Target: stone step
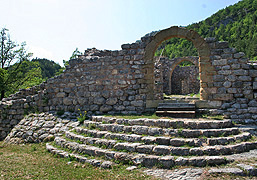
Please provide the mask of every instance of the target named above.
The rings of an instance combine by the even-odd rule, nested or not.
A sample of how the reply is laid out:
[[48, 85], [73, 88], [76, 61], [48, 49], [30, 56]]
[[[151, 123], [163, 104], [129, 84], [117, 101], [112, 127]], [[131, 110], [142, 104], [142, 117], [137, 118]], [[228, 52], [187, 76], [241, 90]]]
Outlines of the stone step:
[[158, 108], [195, 108], [195, 104], [193, 103], [159, 103], [158, 106]]
[[127, 125], [111, 124], [104, 124], [100, 122], [90, 121], [84, 121], [84, 126], [90, 129], [95, 128], [93, 129], [97, 128], [101, 130], [102, 131], [119, 132], [132, 133], [140, 135], [149, 135], [153, 136], [158, 135], [162, 135], [178, 137], [193, 138], [197, 138], [201, 136], [207, 137], [211, 137], [226, 136], [239, 134], [239, 132], [240, 132], [238, 128], [233, 128], [213, 129], [172, 129], [158, 128], [154, 128], [146, 126], [141, 126], [137, 125], [131, 126]]
[[75, 134], [71, 132], [66, 132], [65, 136], [69, 139], [82, 142], [82, 143], [91, 145], [95, 145], [100, 147], [104, 147], [106, 149], [113, 149], [121, 151], [125, 150], [129, 152], [133, 152], [140, 153], [156, 155], [165, 155], [188, 156], [194, 156], [194, 155], [198, 156], [209, 155], [209, 156], [224, 155], [239, 153], [251, 150], [252, 149], [257, 147], [257, 142], [244, 142], [236, 144], [230, 145], [223, 145], [207, 146], [194, 148], [184, 147], [178, 147], [163, 145], [146, 145], [143, 143], [137, 143], [119, 142], [115, 140], [107, 140], [107, 139], [87, 137], [80, 135]]
[[175, 114], [185, 114], [183, 113], [188, 114], [195, 114], [195, 111], [185, 110], [187, 111], [179, 111], [165, 110], [158, 110], [157, 112], [156, 110], [156, 115], [160, 114], [160, 113]]
[[129, 125], [133, 126], [134, 125], [153, 126], [163, 128], [171, 128], [178, 129], [176, 128], [196, 129], [210, 129], [229, 128], [233, 126], [233, 125], [232, 121], [227, 119], [225, 120], [215, 120], [197, 119], [191, 120], [193, 119], [149, 119], [145, 118], [137, 119], [126, 119], [109, 117], [101, 116], [92, 116], [92, 121], [99, 122], [103, 122], [109, 124], [114, 124], [114, 123], [118, 124]]
[[161, 116], [175, 117], [180, 118], [194, 118], [195, 116], [195, 104], [193, 103], [159, 103], [158, 107], [157, 108], [156, 115]]
[[190, 97], [184, 98], [180, 98], [170, 97], [168, 98], [164, 97], [164, 99], [163, 103], [188, 103], [200, 101], [199, 98]]
[[180, 157], [176, 158], [173, 156], [165, 156], [151, 155], [131, 153], [119, 152], [106, 149], [103, 149], [93, 146], [81, 144], [75, 142], [71, 142], [59, 137], [55, 137], [55, 143], [63, 148], [66, 148], [73, 151], [80, 153], [86, 154], [92, 156], [104, 157], [109, 160], [113, 160], [118, 161], [125, 163], [130, 163], [130, 164], [146, 166], [147, 167], [160, 166], [164, 168], [170, 168], [174, 166], [180, 166], [184, 165], [193, 166], [198, 166], [202, 167], [207, 165], [211, 166], [215, 165], [219, 165], [228, 163], [227, 159], [221, 156], [211, 156], [189, 157], [191, 158], [184, 157]]
[[165, 109], [165, 110], [163, 109], [161, 110], [157, 110], [156, 113], [157, 116], [174, 117], [181, 118], [194, 118], [195, 116], [195, 111], [192, 111], [188, 109], [187, 110], [183, 109], [183, 111], [173, 111]]
[[227, 137], [223, 137], [201, 138], [191, 138], [187, 139], [183, 138], [177, 138], [161, 136], [157, 137], [153, 136], [145, 136], [133, 134], [117, 133], [113, 133], [106, 131], [91, 130], [79, 127], [77, 127], [73, 130], [77, 132], [76, 133], [85, 135], [94, 138], [102, 138], [112, 140], [118, 140], [130, 142], [138, 142], [146, 144], [170, 145], [173, 146], [177, 147], [182, 146], [199, 147], [209, 145], [209, 146], [218, 145], [227, 145], [227, 144], [241, 141], [245, 141], [249, 139], [251, 136], [251, 134], [247, 132], [244, 132], [237, 135]]
[[75, 153], [70, 153], [66, 151], [62, 150], [59, 149], [53, 146], [48, 143], [46, 143], [46, 150], [53, 154], [63, 158], [73, 158], [77, 161], [81, 163], [86, 163], [90, 164], [94, 166], [100, 167], [106, 169], [106, 168], [110, 168], [116, 163], [110, 162], [112, 161], [108, 161], [93, 159], [89, 159], [85, 157]]

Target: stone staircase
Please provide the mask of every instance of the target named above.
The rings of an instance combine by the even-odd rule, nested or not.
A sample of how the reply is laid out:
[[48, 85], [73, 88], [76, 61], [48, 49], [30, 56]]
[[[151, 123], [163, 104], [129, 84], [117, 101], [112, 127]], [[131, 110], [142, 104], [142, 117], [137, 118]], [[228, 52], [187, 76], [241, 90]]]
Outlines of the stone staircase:
[[195, 110], [196, 110], [195, 103], [189, 102], [191, 103], [183, 102], [184, 103], [178, 102], [172, 102], [174, 103], [168, 102], [167, 101], [163, 103], [159, 103], [159, 104], [156, 111], [156, 115], [159, 116], [173, 117], [180, 118], [194, 118], [196, 113]]
[[[82, 162], [86, 162], [98, 166], [108, 166], [113, 162], [119, 162], [126, 163], [131, 165], [151, 167], [155, 166], [161, 168], [170, 168], [174, 166], [195, 166], [202, 167], [208, 165], [213, 166], [225, 164], [234, 160], [228, 155], [241, 153], [257, 148], [257, 142], [252, 137], [250, 133], [233, 126], [232, 120], [182, 119], [136, 119], [132, 120], [98, 116], [93, 116], [92, 119], [84, 122], [83, 126], [76, 127], [70, 130], [65, 132], [64, 136], [56, 137], [53, 144], [47, 144], [47, 149], [51, 152], [59, 155], [62, 157], [68, 157], [72, 156], [76, 159]], [[70, 150], [74, 153], [69, 153]], [[252, 129], [246, 129], [249, 131]]]

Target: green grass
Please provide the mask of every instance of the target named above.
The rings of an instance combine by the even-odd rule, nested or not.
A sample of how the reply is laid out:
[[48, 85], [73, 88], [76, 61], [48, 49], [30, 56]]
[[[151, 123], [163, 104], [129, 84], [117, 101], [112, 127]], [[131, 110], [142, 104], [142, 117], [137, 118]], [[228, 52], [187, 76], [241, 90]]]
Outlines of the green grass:
[[214, 120], [223, 120], [224, 118], [224, 116], [222, 115], [212, 115], [204, 114], [200, 114], [196, 116], [198, 117], [197, 118], [211, 119]]
[[118, 165], [113, 167], [112, 169], [106, 170], [86, 164], [82, 164], [75, 161], [68, 165], [68, 161], [73, 158], [68, 159], [58, 158], [54, 156], [45, 150], [45, 143], [37, 144], [15, 145], [5, 144], [2, 142], [0, 142], [0, 179], [66, 179], [92, 179], [96, 180], [101, 179], [142, 179], [156, 179], [144, 174], [139, 170], [131, 171], [127, 171], [125, 165]]

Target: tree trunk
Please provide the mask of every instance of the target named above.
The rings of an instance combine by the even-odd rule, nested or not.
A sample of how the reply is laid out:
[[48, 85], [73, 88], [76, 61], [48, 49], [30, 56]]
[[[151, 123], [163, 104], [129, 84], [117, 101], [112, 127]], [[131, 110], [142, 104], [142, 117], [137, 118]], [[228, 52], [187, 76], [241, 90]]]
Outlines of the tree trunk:
[[2, 90], [1, 93], [1, 99], [0, 100], [2, 100], [3, 99], [5, 94], [5, 90]]

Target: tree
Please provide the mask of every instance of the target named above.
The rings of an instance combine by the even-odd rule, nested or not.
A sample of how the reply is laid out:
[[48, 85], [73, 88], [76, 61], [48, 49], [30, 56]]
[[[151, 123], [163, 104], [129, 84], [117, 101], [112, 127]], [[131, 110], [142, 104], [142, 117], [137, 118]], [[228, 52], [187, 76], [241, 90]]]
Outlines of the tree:
[[36, 58], [31, 60], [33, 61], [31, 62], [37, 62], [39, 66], [40, 67], [42, 72], [41, 75], [42, 73], [42, 78], [45, 79], [51, 78], [51, 77], [55, 76], [57, 72], [58, 72], [60, 68], [61, 70], [61, 66], [53, 61], [51, 60], [50, 60], [43, 58]]
[[0, 89], [1, 95], [0, 99], [2, 100], [6, 95], [6, 92], [13, 92], [16, 90], [26, 82], [32, 79], [40, 76], [40, 69], [37, 67], [30, 67], [28, 71], [25, 74], [24, 69], [25, 64], [22, 62], [28, 61], [29, 59], [32, 55], [32, 53], [27, 53], [26, 48], [25, 50], [26, 43], [24, 42], [20, 45], [13, 41], [11, 39], [9, 34], [7, 34], [8, 30], [9, 29], [3, 28], [0, 33]]
[[70, 56], [70, 60], [73, 59], [79, 58], [78, 57], [79, 55], [83, 55], [82, 54], [78, 49], [77, 47], [73, 52], [71, 58]]
[[65, 67], [69, 65], [69, 61], [70, 60], [72, 59], [77, 59], [78, 57], [78, 56], [82, 55], [82, 52], [79, 51], [77, 47], [73, 52], [70, 58], [69, 59], [69, 60], [64, 60], [63, 61], [64, 67], [63, 67], [58, 70], [60, 71], [55, 74], [58, 75], [59, 75], [63, 73], [63, 71], [67, 68]]

